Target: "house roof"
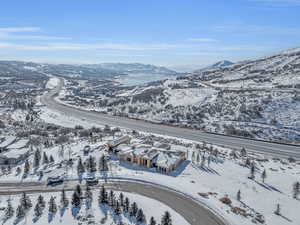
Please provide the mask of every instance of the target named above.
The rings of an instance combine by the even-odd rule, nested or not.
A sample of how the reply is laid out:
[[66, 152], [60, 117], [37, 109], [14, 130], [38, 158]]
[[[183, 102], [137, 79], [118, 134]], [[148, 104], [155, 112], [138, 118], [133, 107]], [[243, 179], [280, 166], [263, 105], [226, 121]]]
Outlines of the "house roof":
[[159, 154], [155, 157], [154, 162], [155, 163], [160, 167], [168, 168], [176, 163], [177, 160], [180, 159], [180, 155], [178, 154], [174, 154], [174, 152], [159, 152]]

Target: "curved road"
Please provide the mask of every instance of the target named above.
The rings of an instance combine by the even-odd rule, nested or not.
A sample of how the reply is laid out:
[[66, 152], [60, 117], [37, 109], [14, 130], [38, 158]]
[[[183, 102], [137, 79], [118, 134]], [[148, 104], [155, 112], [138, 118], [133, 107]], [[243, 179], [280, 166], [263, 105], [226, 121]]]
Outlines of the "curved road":
[[[224, 221], [224, 219], [216, 215], [208, 209], [193, 200], [189, 197], [167, 189], [163, 188], [158, 185], [147, 184], [139, 182], [120, 181], [118, 182], [111, 182], [104, 185], [109, 189], [113, 189], [119, 191], [136, 193], [137, 194], [142, 195], [161, 202], [167, 205], [178, 213], [188, 222], [192, 225], [227, 225], [228, 223]], [[32, 193], [51, 192], [61, 191], [62, 189], [69, 190], [74, 190], [75, 186], [78, 183], [74, 181], [68, 181], [63, 188], [63, 186], [49, 187], [42, 183], [19, 183], [3, 184], [5, 183], [0, 184], [0, 194], [2, 195], [6, 194], [9, 195], [14, 194], [18, 194], [24, 192]], [[95, 186], [92, 188], [97, 188], [100, 186]]]
[[113, 126], [127, 128], [139, 131], [157, 134], [164, 135], [196, 141], [203, 141], [216, 144], [223, 146], [240, 149], [244, 147], [249, 151], [254, 152], [258, 152], [275, 156], [286, 157], [292, 157], [300, 159], [300, 146], [282, 144], [242, 138], [208, 133], [196, 130], [168, 126], [151, 123], [140, 120], [136, 120], [122, 117], [113, 116], [96, 112], [83, 110], [62, 104], [55, 101], [54, 97], [61, 89], [63, 85], [62, 80], [59, 85], [54, 89], [42, 96], [41, 102], [51, 109], [67, 115], [71, 117], [79, 118], [94, 124], [103, 125], [107, 124]]

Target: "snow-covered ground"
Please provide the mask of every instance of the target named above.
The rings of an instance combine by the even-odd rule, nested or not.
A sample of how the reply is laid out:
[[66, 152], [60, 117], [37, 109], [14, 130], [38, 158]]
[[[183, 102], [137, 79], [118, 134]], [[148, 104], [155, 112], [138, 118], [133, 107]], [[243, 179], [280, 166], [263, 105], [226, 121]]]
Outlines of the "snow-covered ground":
[[[299, 163], [292, 163], [269, 159], [266, 162], [254, 160], [256, 165], [255, 180], [249, 179], [250, 168], [245, 165], [245, 159], [240, 158], [234, 159], [229, 156], [231, 150], [213, 145], [213, 149], [218, 149], [220, 153], [218, 158], [212, 157], [209, 167], [206, 160], [205, 166], [201, 167], [196, 161], [191, 162], [192, 151], [199, 152], [194, 148], [172, 145], [171, 150], [180, 149], [188, 152], [189, 160], [184, 162], [173, 172], [168, 175], [159, 173], [152, 169], [148, 169], [144, 168], [120, 161], [113, 155], [111, 155], [110, 169], [109, 176], [116, 178], [118, 177], [132, 179], [143, 180], [170, 187], [192, 196], [215, 210], [235, 225], [248, 225], [252, 224], [251, 219], [257, 213], [263, 214], [266, 220], [265, 224], [274, 225], [281, 225], [285, 224], [298, 225], [300, 221], [300, 216], [298, 212], [300, 205], [300, 201], [292, 198], [292, 187], [294, 182], [299, 181], [300, 167]], [[83, 153], [83, 147], [89, 144], [94, 151], [90, 154], [96, 157], [96, 162], [102, 154], [106, 154], [102, 146], [109, 141], [113, 137], [108, 137], [93, 144], [83, 140], [74, 143], [65, 147], [63, 155], [59, 146], [43, 149], [48, 155], [52, 155], [56, 163], [45, 166], [41, 166], [39, 170], [34, 171], [26, 178], [21, 182], [37, 181], [41, 181], [46, 180], [48, 176], [66, 175], [67, 179], [77, 178], [76, 165], [76, 161], [73, 168], [66, 171], [64, 167], [60, 167], [57, 163], [70, 156], [75, 159], [79, 156], [84, 160], [88, 158]], [[232, 206], [241, 208], [251, 215], [247, 218], [233, 213], [228, 206], [218, 200], [227, 195], [232, 201]], [[0, 176], [0, 181], [18, 182], [22, 179], [21, 174], [17, 175], [14, 167], [11, 175]], [[280, 204], [282, 216], [278, 216], [274, 214], [276, 204]], [[267, 176], [264, 184], [260, 175], [265, 168]], [[237, 193], [239, 189], [241, 192], [241, 201], [237, 201]], [[38, 173], [40, 170], [44, 171], [44, 176], [41, 180]], [[248, 155], [258, 159], [264, 158], [260, 155]], [[201, 197], [199, 193], [207, 195], [207, 198]], [[95, 176], [101, 178], [102, 174], [96, 173]], [[136, 139], [131, 142], [138, 142], [142, 140]]]
[[59, 83], [59, 79], [55, 77], [51, 77], [47, 83], [46, 86], [47, 89], [52, 89], [56, 87]]
[[[99, 191], [93, 191], [93, 197], [92, 208], [87, 209], [84, 201], [79, 212], [75, 214], [70, 203], [69, 208], [62, 208], [60, 205], [61, 194], [59, 192], [47, 193], [41, 193], [46, 203], [46, 206], [41, 217], [37, 218], [34, 213], [34, 208], [36, 204], [39, 194], [32, 194], [28, 195], [32, 202], [33, 207], [30, 209], [25, 218], [17, 222], [15, 215], [3, 224], [35, 224], [39, 225], [50, 224], [56, 225], [61, 224], [71, 225], [84, 224], [88, 224], [88, 221], [93, 221], [97, 224], [112, 225], [116, 224], [120, 221], [126, 224], [131, 224], [134, 220], [127, 215], [121, 214], [120, 217], [115, 216], [112, 209], [108, 206], [99, 206], [98, 199]], [[136, 202], [139, 208], [143, 209], [147, 222], [153, 216], [157, 222], [160, 222], [161, 218], [165, 211], [170, 212], [174, 225], [188, 225], [189, 223], [184, 220], [179, 214], [167, 206], [155, 200], [142, 196], [131, 193], [126, 193], [125, 191], [124, 196], [129, 198], [131, 203]], [[20, 195], [12, 195], [8, 196], [0, 196], [0, 208], [3, 208], [7, 206], [7, 200], [10, 199], [15, 212], [19, 204]], [[52, 216], [49, 215], [48, 210], [48, 203], [52, 195], [54, 197], [58, 208], [57, 213]], [[4, 219], [5, 210], [0, 210], [0, 219]], [[67, 192], [67, 197], [71, 203], [72, 192]], [[82, 220], [88, 215], [91, 215], [87, 221]], [[119, 192], [115, 192], [116, 197], [118, 197], [120, 193]]]

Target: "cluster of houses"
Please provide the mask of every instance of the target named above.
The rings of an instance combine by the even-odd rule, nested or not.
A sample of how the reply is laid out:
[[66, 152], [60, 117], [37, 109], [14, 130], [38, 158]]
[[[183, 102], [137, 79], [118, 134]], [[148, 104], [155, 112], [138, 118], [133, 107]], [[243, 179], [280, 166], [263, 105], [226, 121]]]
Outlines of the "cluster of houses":
[[139, 165], [140, 167], [154, 168], [158, 171], [164, 173], [168, 173], [176, 169], [177, 166], [184, 160], [186, 160], [186, 153], [182, 151], [173, 151], [165, 145], [152, 145], [140, 143], [131, 143], [131, 138], [128, 136], [124, 136], [108, 143], [108, 150], [116, 154], [117, 154], [120, 160]]

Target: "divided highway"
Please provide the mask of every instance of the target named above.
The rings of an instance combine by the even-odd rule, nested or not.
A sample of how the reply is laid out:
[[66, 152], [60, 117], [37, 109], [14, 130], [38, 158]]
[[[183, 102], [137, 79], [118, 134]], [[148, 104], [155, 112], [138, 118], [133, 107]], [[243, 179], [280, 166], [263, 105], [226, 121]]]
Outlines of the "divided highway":
[[113, 116], [96, 112], [83, 110], [62, 104], [54, 100], [54, 98], [61, 89], [63, 85], [62, 80], [59, 85], [54, 89], [42, 96], [41, 102], [51, 109], [59, 112], [71, 117], [82, 119], [96, 125], [108, 125], [132, 129], [134, 130], [169, 136], [186, 139], [194, 141], [203, 141], [228, 147], [240, 149], [244, 147], [249, 151], [268, 154], [273, 156], [288, 157], [292, 157], [300, 159], [300, 146], [282, 144], [255, 140], [208, 133], [196, 130], [168, 126], [151, 123], [140, 120], [136, 120], [122, 117]]

